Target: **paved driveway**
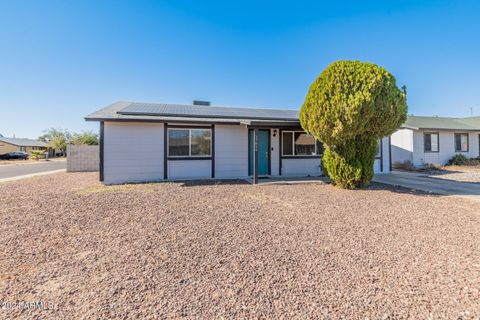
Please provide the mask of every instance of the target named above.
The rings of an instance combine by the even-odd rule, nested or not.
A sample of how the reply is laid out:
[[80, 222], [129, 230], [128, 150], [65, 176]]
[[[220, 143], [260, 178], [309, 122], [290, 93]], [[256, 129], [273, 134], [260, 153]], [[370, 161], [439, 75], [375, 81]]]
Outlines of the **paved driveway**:
[[480, 201], [480, 184], [476, 183], [459, 182], [436, 178], [429, 177], [424, 174], [419, 173], [401, 172], [391, 172], [393, 173], [377, 175], [374, 177], [374, 181], [391, 185], [395, 185], [438, 194], [452, 196], [458, 196], [475, 200]]
[[54, 161], [34, 163], [25, 164], [5, 165], [0, 165], [0, 182], [3, 180], [7, 180], [16, 179], [20, 177], [34, 175], [38, 174], [42, 174], [46, 172], [62, 170], [66, 169], [66, 160], [54, 160]]

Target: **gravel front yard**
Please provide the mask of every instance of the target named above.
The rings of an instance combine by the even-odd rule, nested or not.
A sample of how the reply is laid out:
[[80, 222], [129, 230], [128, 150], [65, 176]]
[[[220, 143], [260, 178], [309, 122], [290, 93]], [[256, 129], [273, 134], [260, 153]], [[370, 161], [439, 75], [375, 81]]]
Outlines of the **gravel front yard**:
[[[480, 315], [480, 204], [468, 200], [411, 193], [404, 190], [375, 185], [366, 190], [348, 191], [318, 184], [251, 186], [246, 184], [186, 185], [171, 183], [105, 187], [98, 184], [96, 174], [62, 173], [0, 184], [0, 299], [4, 305], [0, 310], [0, 317], [9, 319], [42, 317], [50, 319], [111, 318], [227, 318], [404, 319], [478, 319]], [[15, 301], [53, 303], [54, 310], [26, 310], [15, 305]]]
[[480, 167], [476, 166], [468, 167], [470, 166], [449, 166], [443, 168], [440, 170], [434, 171], [430, 173], [430, 177], [438, 178], [443, 179], [462, 182], [480, 183]]

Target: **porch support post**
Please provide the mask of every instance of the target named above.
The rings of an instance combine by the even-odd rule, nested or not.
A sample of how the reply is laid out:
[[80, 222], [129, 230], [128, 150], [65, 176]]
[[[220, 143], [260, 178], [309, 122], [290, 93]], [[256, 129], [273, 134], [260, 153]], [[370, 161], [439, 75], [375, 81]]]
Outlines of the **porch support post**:
[[254, 128], [254, 163], [253, 168], [254, 166], [253, 179], [253, 184], [258, 184], [258, 128]]
[[104, 181], [104, 123], [102, 120], [100, 123], [100, 132], [99, 150], [99, 181], [102, 182]]

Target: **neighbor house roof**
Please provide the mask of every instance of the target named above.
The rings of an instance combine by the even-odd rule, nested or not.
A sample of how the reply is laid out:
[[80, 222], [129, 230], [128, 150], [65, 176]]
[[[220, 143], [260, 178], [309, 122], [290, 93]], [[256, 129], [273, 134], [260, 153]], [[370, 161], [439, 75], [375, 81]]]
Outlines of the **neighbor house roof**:
[[123, 102], [116, 102], [85, 117], [87, 121], [132, 121], [136, 120], [143, 121], [195, 122], [237, 124], [243, 123], [248, 124], [255, 124], [259, 122], [265, 122], [277, 124], [290, 123], [299, 124], [299, 110], [246, 108], [208, 106], [198, 105], [163, 104], [149, 103]]
[[402, 126], [403, 128], [416, 129], [414, 130], [425, 129], [455, 130], [476, 131], [480, 131], [480, 117], [455, 118], [447, 117], [438, 117], [416, 116], [407, 116], [407, 120]]
[[31, 139], [21, 138], [12, 138], [0, 137], [0, 142], [3, 142], [18, 146], [25, 147], [44, 147], [48, 146], [44, 142]]

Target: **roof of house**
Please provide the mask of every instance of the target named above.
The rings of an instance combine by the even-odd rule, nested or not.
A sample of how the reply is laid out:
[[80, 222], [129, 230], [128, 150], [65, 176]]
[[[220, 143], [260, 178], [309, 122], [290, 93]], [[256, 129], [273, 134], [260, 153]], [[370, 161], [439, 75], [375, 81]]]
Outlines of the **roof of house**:
[[23, 147], [44, 147], [48, 146], [44, 142], [31, 139], [23, 138], [12, 138], [0, 137], [0, 142], [3, 142]]
[[414, 130], [423, 129], [429, 129], [452, 130], [459, 130], [476, 131], [480, 131], [480, 117], [453, 118], [449, 117], [438, 117], [416, 116], [407, 116], [407, 120], [402, 126], [403, 128], [416, 129]]
[[124, 102], [116, 102], [85, 117], [86, 121], [102, 121], [115, 120], [120, 121], [124, 120], [155, 121], [211, 123], [229, 123], [233, 124], [242, 123], [249, 124], [268, 121], [270, 123], [299, 123], [299, 110], [273, 109], [245, 108], [224, 107], [195, 105], [163, 104], [146, 103]]
[[[85, 117], [86, 121], [151, 121], [197, 123], [203, 123], [208, 124], [212, 123], [262, 125], [299, 125], [299, 110], [275, 109], [249, 108], [227, 107], [196, 105], [165, 104], [157, 103], [116, 102]], [[401, 127], [413, 129], [462, 130], [480, 131], [480, 117], [456, 118], [440, 117], [408, 116], [406, 121]]]

